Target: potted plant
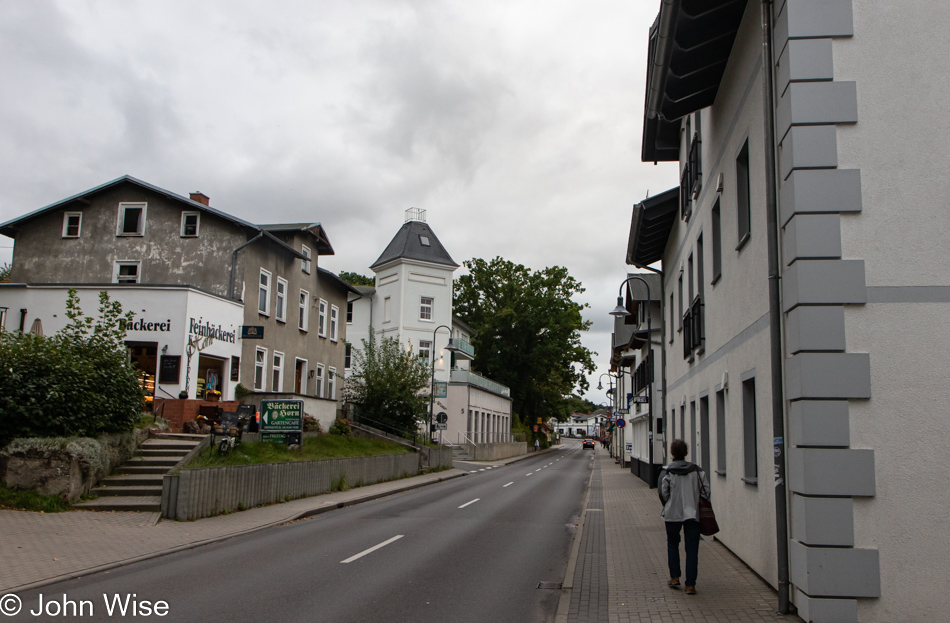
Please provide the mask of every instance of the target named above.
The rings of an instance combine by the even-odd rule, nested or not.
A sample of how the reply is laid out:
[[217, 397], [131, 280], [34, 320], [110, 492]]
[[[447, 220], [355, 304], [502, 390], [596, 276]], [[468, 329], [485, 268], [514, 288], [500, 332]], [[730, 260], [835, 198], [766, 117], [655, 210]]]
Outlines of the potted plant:
[[205, 398], [207, 401], [214, 402], [218, 402], [221, 396], [221, 392], [217, 390], [208, 390], [206, 393]]

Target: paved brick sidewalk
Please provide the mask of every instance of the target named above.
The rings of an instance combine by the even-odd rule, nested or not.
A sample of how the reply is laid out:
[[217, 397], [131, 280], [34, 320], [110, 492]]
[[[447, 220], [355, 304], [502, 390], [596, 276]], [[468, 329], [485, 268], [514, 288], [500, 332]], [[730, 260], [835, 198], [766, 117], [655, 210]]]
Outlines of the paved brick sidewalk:
[[[780, 616], [776, 611], [777, 597], [774, 591], [717, 541], [704, 536], [700, 546], [697, 595], [691, 596], [665, 586], [668, 575], [665, 529], [656, 492], [627, 470], [620, 468], [606, 452], [597, 448], [593, 474], [571, 595], [571, 607], [565, 619], [570, 622], [638, 623], [643, 622], [681, 623], [700, 622], [707, 623], [781, 621], [801, 623], [801, 619], [793, 615]], [[606, 588], [603, 572], [597, 568], [602, 557], [606, 574]], [[593, 604], [594, 599], [602, 599], [606, 593], [606, 604]]]
[[4, 510], [0, 512], [0, 594], [28, 588], [113, 567], [214, 541], [292, 520], [301, 516], [464, 475], [461, 470], [450, 470], [313, 497], [190, 522], [160, 521], [157, 513], [79, 511], [47, 514]]

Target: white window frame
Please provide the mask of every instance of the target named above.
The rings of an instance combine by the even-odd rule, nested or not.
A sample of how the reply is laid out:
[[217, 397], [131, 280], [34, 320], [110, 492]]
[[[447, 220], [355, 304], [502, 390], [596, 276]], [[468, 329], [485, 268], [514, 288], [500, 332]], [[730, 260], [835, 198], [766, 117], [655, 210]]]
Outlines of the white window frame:
[[[147, 208], [147, 203], [143, 202], [119, 202], [118, 219], [116, 233], [117, 236], [132, 237], [140, 237], [145, 235]], [[141, 209], [141, 217], [138, 231], [134, 232], [124, 232], [125, 212], [129, 209]]]
[[324, 388], [325, 370], [325, 366], [322, 364], [317, 364], [315, 370], [316, 370], [315, 383], [315, 396], [321, 398], [323, 397]]
[[288, 284], [286, 279], [278, 277], [276, 282], [275, 295], [275, 317], [278, 322], [286, 323], [287, 307], [287, 288]]
[[434, 297], [426, 296], [420, 296], [420, 313], [419, 320], [426, 322], [433, 322]]
[[327, 375], [327, 398], [334, 400], [336, 400], [336, 367], [329, 367]]
[[329, 326], [329, 337], [331, 341], [336, 342], [338, 339], [339, 315], [339, 308], [333, 304], [330, 309]]
[[[115, 260], [114, 265], [113, 276], [112, 283], [141, 283], [141, 261], [137, 260]], [[134, 265], [136, 268], [136, 275], [134, 281], [120, 281], [120, 273], [121, 267], [130, 266]]]
[[283, 373], [284, 353], [278, 351], [274, 351], [272, 360], [271, 377], [273, 382], [271, 391], [275, 392], [279, 392], [283, 391]]
[[311, 274], [311, 257], [312, 259], [311, 249], [305, 245], [302, 245], [301, 253], [308, 258], [305, 260], [301, 259], [301, 271], [307, 274]]
[[418, 348], [419, 357], [424, 359], [429, 362], [432, 354], [432, 340], [420, 340], [419, 343], [419, 350]]
[[255, 362], [254, 385], [255, 390], [264, 391], [266, 390], [266, 369], [268, 349], [256, 346], [255, 355]]
[[[199, 236], [200, 230], [200, 219], [201, 213], [198, 211], [182, 211], [181, 216], [181, 220], [180, 237], [195, 238]], [[187, 217], [195, 216], [195, 234], [189, 234], [185, 232]]]
[[299, 294], [299, 299], [298, 308], [299, 312], [298, 319], [298, 329], [307, 332], [309, 329], [309, 299], [310, 295], [308, 291], [300, 289]]
[[[303, 359], [298, 357], [299, 358], [295, 358], [294, 367], [294, 382], [296, 383], [296, 370], [298, 362], [303, 362], [301, 378], [300, 390], [298, 393], [302, 395], [306, 395], [306, 390], [308, 378], [307, 377], [309, 370], [309, 363], [307, 359]], [[296, 391], [296, 385], [292, 388]]]
[[[65, 212], [64, 215], [62, 235], [62, 238], [66, 238], [73, 239], [81, 237], [82, 221], [82, 212]], [[68, 233], [69, 225], [69, 221], [71, 217], [78, 217], [77, 232], [74, 236]]]
[[[344, 366], [345, 370], [350, 370], [352, 363], [352, 344], [348, 342], [345, 343]], [[3, 310], [0, 310], [1, 314]]]
[[354, 306], [354, 301], [348, 301], [346, 311], [346, 324], [350, 326], [353, 322]]
[[320, 298], [318, 308], [318, 335], [321, 337], [327, 337], [327, 322], [328, 316], [327, 312], [328, 302]]
[[[270, 316], [270, 297], [269, 297], [272, 280], [272, 274], [268, 271], [264, 269], [260, 269], [259, 286], [258, 313], [266, 316]], [[266, 277], [267, 284], [261, 283], [261, 278], [263, 278]], [[262, 300], [265, 308], [261, 309], [261, 304]]]

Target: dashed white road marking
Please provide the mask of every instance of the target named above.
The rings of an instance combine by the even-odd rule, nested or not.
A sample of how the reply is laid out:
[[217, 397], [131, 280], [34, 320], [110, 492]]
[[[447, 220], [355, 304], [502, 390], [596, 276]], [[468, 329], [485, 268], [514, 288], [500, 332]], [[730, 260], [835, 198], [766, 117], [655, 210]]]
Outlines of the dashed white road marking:
[[460, 509], [464, 508], [480, 500], [480, 498], [476, 498], [458, 507]]
[[526, 475], [526, 476], [530, 476], [534, 473], [529, 473], [527, 474]]
[[346, 564], [354, 561], [387, 545], [402, 538], [405, 535], [397, 535], [389, 539], [340, 562], [342, 564]]
[[514, 485], [514, 482], [511, 482], [507, 483], [507, 484], [502, 487], [505, 488], [512, 485], [513, 483]]

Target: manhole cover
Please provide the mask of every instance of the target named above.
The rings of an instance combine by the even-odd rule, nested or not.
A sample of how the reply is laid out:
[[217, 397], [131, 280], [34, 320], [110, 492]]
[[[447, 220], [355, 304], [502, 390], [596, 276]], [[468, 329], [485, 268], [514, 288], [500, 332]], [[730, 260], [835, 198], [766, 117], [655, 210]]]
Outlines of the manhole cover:
[[538, 584], [537, 589], [562, 589], [562, 582], [550, 582], [552, 581], [545, 582], [543, 581]]

